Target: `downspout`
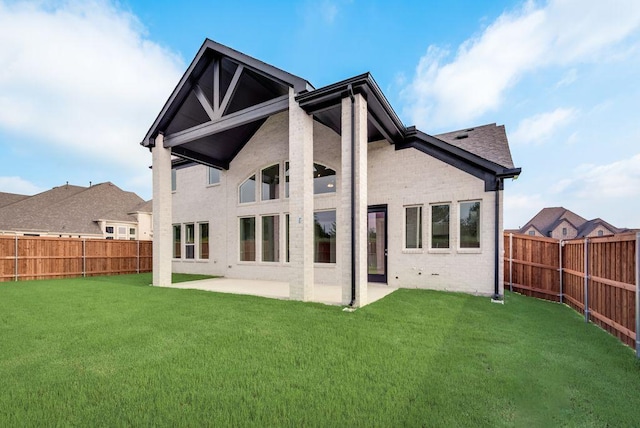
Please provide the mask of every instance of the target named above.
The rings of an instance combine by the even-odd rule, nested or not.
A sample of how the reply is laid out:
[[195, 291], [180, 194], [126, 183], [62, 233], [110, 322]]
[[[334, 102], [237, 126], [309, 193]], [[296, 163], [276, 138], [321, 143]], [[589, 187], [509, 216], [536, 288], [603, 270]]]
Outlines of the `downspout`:
[[502, 299], [499, 293], [499, 279], [500, 237], [500, 206], [499, 199], [500, 195], [499, 193], [501, 185], [503, 178], [498, 177], [496, 182], [495, 199], [495, 245], [494, 282], [494, 293], [492, 299], [498, 301]]
[[355, 113], [355, 98], [352, 86], [350, 83], [347, 88], [351, 102], [351, 166], [351, 211], [350, 215], [351, 219], [351, 300], [349, 304], [350, 308], [354, 306], [356, 298], [356, 274], [355, 270], [356, 266], [356, 249], [355, 240], [356, 236], [355, 225], [355, 146], [355, 121], [354, 117]]

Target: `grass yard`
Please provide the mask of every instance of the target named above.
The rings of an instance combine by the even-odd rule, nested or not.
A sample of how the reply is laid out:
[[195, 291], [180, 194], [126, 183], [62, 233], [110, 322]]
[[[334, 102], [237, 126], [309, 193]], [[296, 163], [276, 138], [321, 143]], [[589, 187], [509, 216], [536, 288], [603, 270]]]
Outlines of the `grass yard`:
[[0, 426], [324, 426], [640, 426], [640, 365], [631, 350], [594, 325], [585, 325], [581, 316], [564, 306], [508, 293], [506, 305], [491, 304], [487, 298], [419, 290], [400, 290], [382, 300], [353, 313], [343, 312], [340, 307], [198, 291], [148, 287], [150, 274], [11, 283], [0, 283]]

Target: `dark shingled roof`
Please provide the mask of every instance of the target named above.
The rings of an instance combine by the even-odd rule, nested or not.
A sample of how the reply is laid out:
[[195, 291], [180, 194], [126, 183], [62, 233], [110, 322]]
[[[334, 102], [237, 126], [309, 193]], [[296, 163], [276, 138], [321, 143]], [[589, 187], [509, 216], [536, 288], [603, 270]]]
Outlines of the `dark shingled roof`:
[[599, 226], [603, 226], [615, 234], [623, 232], [627, 230], [618, 228], [599, 218], [588, 220], [563, 207], [545, 207], [520, 229], [519, 232], [524, 234], [530, 227], [534, 227], [540, 233], [547, 237], [549, 232], [555, 229], [562, 221], [566, 221], [576, 228], [577, 232], [577, 237], [585, 237]]
[[89, 187], [66, 185], [58, 187], [24, 199], [7, 206], [0, 208], [0, 230], [43, 232], [75, 235], [82, 234], [102, 234], [97, 220], [122, 221], [136, 221], [135, 217], [129, 214], [146, 202], [134, 193], [122, 190], [110, 182], [106, 182]]
[[502, 166], [508, 168], [514, 168], [504, 125], [498, 126], [494, 123], [445, 133], [433, 136], [439, 139], [464, 150]]
[[14, 203], [29, 197], [28, 195], [24, 195], [11, 193], [0, 192], [0, 208]]

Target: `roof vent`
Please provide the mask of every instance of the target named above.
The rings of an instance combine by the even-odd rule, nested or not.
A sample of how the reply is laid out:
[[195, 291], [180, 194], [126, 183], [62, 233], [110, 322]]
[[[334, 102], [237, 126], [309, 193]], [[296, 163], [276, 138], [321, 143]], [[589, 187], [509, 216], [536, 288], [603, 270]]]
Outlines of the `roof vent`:
[[460, 134], [455, 137], [456, 140], [460, 140], [463, 139], [468, 138], [468, 134], [464, 133], [466, 134]]
[[466, 129], [465, 132], [471, 132], [475, 130], [475, 128], [468, 128], [470, 129]]

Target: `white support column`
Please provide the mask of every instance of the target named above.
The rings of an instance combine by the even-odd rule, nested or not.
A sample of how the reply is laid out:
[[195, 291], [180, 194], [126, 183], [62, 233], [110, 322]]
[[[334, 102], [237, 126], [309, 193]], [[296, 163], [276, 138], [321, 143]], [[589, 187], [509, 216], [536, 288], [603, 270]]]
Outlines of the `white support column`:
[[290, 88], [289, 99], [289, 188], [290, 234], [290, 264], [291, 274], [289, 286], [289, 297], [293, 300], [309, 301], [313, 299], [314, 291], [314, 241], [313, 144], [313, 118], [302, 109], [294, 99], [294, 91]]
[[[341, 269], [342, 303], [346, 305], [352, 302], [352, 253], [351, 230], [352, 226], [351, 215], [352, 196], [351, 185], [352, 174], [355, 178], [355, 189], [353, 200], [355, 208], [353, 225], [355, 232], [355, 297], [354, 306], [359, 307], [367, 304], [368, 275], [367, 262], [367, 169], [367, 102], [360, 94], [356, 94], [353, 103], [353, 135], [352, 131], [352, 102], [349, 97], [342, 99], [342, 118], [341, 139], [342, 149], [341, 168], [340, 201], [337, 218], [338, 247], [339, 261]], [[354, 168], [352, 171], [352, 134], [354, 140], [353, 144], [355, 148]]]
[[162, 133], [155, 138], [155, 145], [152, 149], [153, 201], [153, 286], [166, 286], [171, 284], [172, 262], [172, 205], [171, 182], [171, 148], [164, 148]]

